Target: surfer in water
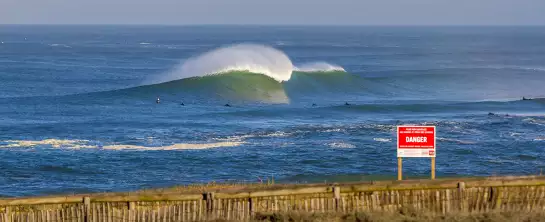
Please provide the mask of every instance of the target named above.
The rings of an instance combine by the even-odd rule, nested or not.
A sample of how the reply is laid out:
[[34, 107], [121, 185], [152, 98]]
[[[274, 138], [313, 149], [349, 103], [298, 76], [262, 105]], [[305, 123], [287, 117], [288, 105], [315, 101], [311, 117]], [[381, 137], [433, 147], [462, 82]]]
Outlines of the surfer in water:
[[227, 107], [231, 107], [231, 105], [227, 103], [223, 106]]
[[349, 106], [352, 105], [347, 102], [345, 102], [345, 106]]
[[522, 100], [531, 100], [533, 99], [529, 98], [522, 97]]
[[156, 103], [159, 104], [160, 102], [160, 100], [159, 95], [156, 100]]
[[314, 102], [312, 105], [313, 107], [317, 106]]
[[179, 105], [184, 106], [185, 106], [185, 104], [183, 102]]

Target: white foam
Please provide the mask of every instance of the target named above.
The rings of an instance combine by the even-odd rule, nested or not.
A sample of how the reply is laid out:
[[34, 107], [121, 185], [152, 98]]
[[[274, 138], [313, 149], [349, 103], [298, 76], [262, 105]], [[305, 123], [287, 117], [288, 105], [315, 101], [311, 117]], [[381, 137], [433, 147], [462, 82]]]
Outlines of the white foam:
[[375, 129], [383, 131], [395, 132], [397, 130], [397, 126], [395, 125], [376, 124], [370, 124], [368, 125], [363, 125], [363, 128], [371, 129]]
[[545, 126], [545, 120], [538, 119], [532, 118], [525, 118], [527, 119], [523, 119], [523, 121], [529, 123], [542, 126]]
[[339, 128], [335, 128], [333, 129], [319, 130], [319, 132], [323, 132], [327, 133], [332, 132], [339, 132], [344, 131], [343, 129]]
[[197, 143], [193, 144], [189, 143], [180, 143], [167, 146], [151, 147], [145, 146], [129, 145], [125, 144], [113, 145], [102, 146], [102, 149], [111, 150], [198, 150], [214, 148], [225, 147], [230, 147], [239, 146], [245, 143], [243, 142], [217, 142], [215, 143]]
[[188, 59], [173, 71], [157, 78], [154, 82], [164, 82], [186, 78], [210, 75], [219, 74], [231, 71], [247, 71], [253, 73], [258, 73], [266, 75], [280, 82], [290, 80], [293, 67], [290, 59], [281, 51], [267, 46], [252, 44], [240, 44], [220, 48], [205, 53], [199, 56]]
[[0, 148], [33, 148], [37, 146], [49, 146], [54, 148], [75, 149], [89, 149], [94, 148], [110, 150], [196, 150], [223, 147], [232, 147], [241, 145], [245, 143], [241, 141], [215, 142], [211, 143], [180, 143], [164, 146], [143, 146], [124, 144], [107, 145], [101, 146], [88, 140], [70, 140], [48, 139], [44, 140], [9, 140], [1, 142], [1, 143], [6, 145], [0, 145]]
[[47, 145], [56, 148], [90, 148], [95, 146], [86, 145], [90, 142], [87, 140], [68, 140], [50, 139], [47, 139], [43, 140], [35, 140], [37, 141], [29, 140], [7, 140], [7, 141], [2, 142], [7, 144], [5, 145], [0, 145], [0, 147], [5, 148], [10, 148], [29, 147], [33, 147], [41, 145]]
[[545, 67], [533, 66], [511, 66], [497, 65], [493, 66], [495, 65], [491, 66], [487, 66], [486, 68], [499, 69], [515, 69], [524, 70], [541, 71], [545, 71]]
[[71, 46], [64, 44], [49, 44], [49, 46], [54, 47], [60, 47], [71, 48]]
[[267, 137], [286, 137], [291, 135], [292, 134], [281, 131], [276, 131], [278, 132], [269, 133], [262, 136]]
[[348, 143], [340, 142], [336, 142], [332, 143], [326, 144], [332, 148], [356, 148], [356, 146], [352, 144]]
[[381, 142], [390, 142], [393, 140], [389, 138], [373, 138], [374, 141]]
[[456, 143], [468, 145], [471, 144], [476, 144], [476, 142], [472, 141], [463, 140], [448, 138], [437, 137], [437, 140], [442, 141], [450, 142], [454, 142]]
[[143, 45], [147, 45], [152, 44], [147, 42], [146, 42], [142, 42], [138, 44]]
[[272, 78], [279, 82], [290, 80], [293, 71], [312, 72], [345, 71], [344, 68], [324, 62], [317, 62], [305, 64], [298, 67], [294, 66], [288, 56], [284, 52], [268, 46], [255, 44], [237, 44], [212, 50], [201, 55], [187, 59], [171, 72], [150, 79], [145, 83], [158, 83], [194, 77], [222, 74], [233, 71], [247, 71], [253, 73], [262, 74]]
[[236, 142], [243, 141], [245, 139], [255, 137], [257, 136], [253, 134], [247, 134], [245, 135], [240, 135], [230, 136], [226, 138], [213, 138], [214, 140], [221, 141], [225, 141]]
[[287, 137], [293, 134], [281, 131], [275, 131], [277, 132], [267, 133], [248, 134], [231, 136], [224, 138], [214, 138], [214, 140], [220, 141], [224, 141], [237, 142], [242, 141], [245, 139], [259, 137]]
[[294, 66], [294, 71], [305, 72], [325, 72], [338, 71], [345, 72], [344, 68], [340, 66], [334, 65], [324, 62], [314, 62], [312, 63], [308, 63], [295, 67]]

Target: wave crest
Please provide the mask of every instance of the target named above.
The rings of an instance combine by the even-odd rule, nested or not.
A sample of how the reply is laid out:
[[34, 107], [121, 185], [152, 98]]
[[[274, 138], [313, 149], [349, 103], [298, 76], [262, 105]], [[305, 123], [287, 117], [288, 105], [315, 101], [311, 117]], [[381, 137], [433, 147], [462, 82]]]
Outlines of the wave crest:
[[305, 72], [334, 72], [338, 71], [342, 72], [346, 72], [344, 68], [340, 66], [333, 65], [325, 62], [313, 62], [315, 63], [310, 63], [304, 64], [298, 67], [294, 67], [294, 71]]
[[98, 141], [80, 140], [56, 139], [46, 139], [42, 140], [16, 140], [0, 141], [0, 148], [25, 148], [46, 147], [70, 149], [93, 149], [91, 148], [110, 150], [142, 150], [146, 151], [155, 150], [196, 150], [217, 148], [224, 147], [237, 147], [246, 143], [242, 141], [226, 141], [220, 142], [198, 143], [176, 143], [171, 145], [159, 146], [144, 146], [124, 144], [104, 145], [102, 147]]
[[240, 71], [265, 75], [279, 82], [287, 81], [291, 78], [293, 71], [308, 72], [346, 71], [342, 67], [329, 64], [325, 62], [317, 62], [305, 64], [298, 67], [294, 66], [288, 56], [284, 52], [268, 46], [255, 44], [239, 44], [219, 48], [205, 53], [196, 57], [189, 58], [171, 72], [151, 80], [152, 83], [159, 83], [194, 77], [222, 74]]
[[252, 73], [259, 73], [270, 77], [280, 82], [289, 80], [293, 69], [292, 61], [281, 51], [270, 47], [253, 44], [240, 44], [220, 48], [205, 53], [199, 56], [191, 58], [183, 62], [181, 66], [168, 74], [157, 79], [157, 82], [164, 82], [194, 77], [218, 74], [234, 71], [246, 71]]

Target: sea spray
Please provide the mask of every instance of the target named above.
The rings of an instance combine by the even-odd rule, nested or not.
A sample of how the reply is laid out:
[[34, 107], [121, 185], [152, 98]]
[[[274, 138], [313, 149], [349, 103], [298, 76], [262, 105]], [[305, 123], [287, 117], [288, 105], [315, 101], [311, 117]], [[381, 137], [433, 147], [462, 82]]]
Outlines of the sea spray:
[[194, 77], [226, 73], [232, 71], [245, 71], [253, 73], [263, 74], [280, 82], [289, 80], [293, 70], [293, 66], [291, 61], [286, 54], [276, 49], [267, 46], [252, 44], [240, 44], [220, 48], [208, 52], [196, 57], [190, 58], [182, 63], [179, 67], [168, 73], [151, 80], [151, 82], [156, 83], [164, 82]]
[[340, 66], [334, 65], [324, 62], [313, 62], [311, 63], [306, 63], [299, 66], [294, 66], [294, 71], [305, 72], [345, 72], [344, 68]]
[[215, 49], [198, 56], [190, 58], [181, 63], [180, 66], [165, 74], [160, 75], [147, 80], [146, 83], [159, 83], [194, 77], [222, 74], [239, 71], [265, 75], [279, 82], [289, 81], [294, 71], [303, 72], [346, 72], [343, 67], [323, 62], [315, 62], [305, 63], [295, 67], [288, 56], [283, 52], [269, 46], [254, 44], [238, 44]]

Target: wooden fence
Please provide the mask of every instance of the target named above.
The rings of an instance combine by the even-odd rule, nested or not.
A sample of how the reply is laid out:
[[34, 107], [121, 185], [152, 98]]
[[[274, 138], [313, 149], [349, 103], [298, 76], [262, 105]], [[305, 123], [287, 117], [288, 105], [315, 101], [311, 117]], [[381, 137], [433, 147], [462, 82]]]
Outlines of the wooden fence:
[[437, 213], [458, 212], [516, 211], [545, 210], [545, 177], [504, 177], [502, 178], [393, 181], [323, 185], [289, 185], [233, 192], [210, 192], [199, 194], [166, 193], [89, 195], [85, 196], [49, 197], [0, 199], [0, 222], [25, 221], [37, 222], [76, 221], [125, 221], [129, 222], [148, 221], [200, 221], [218, 218], [240, 221], [246, 221], [259, 213], [298, 211], [315, 212], [393, 211], [404, 207], [422, 211]]

